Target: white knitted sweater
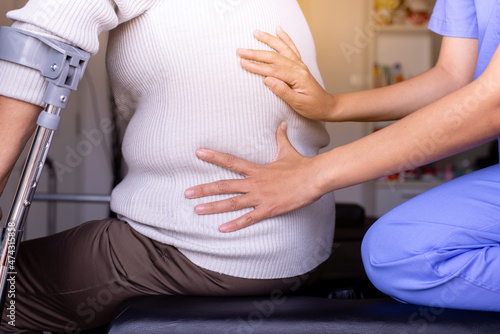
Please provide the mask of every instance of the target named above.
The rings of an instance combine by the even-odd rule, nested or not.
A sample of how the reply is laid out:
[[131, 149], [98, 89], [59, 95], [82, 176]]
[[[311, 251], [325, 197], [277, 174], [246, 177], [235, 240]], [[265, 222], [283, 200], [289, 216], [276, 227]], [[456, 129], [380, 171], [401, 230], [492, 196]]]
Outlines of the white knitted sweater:
[[[196, 204], [229, 197], [215, 196], [198, 200], [187, 200], [183, 194], [188, 187], [221, 179], [242, 177], [231, 172], [196, 159], [195, 150], [202, 147], [229, 153], [260, 164], [271, 162], [276, 152], [275, 129], [282, 120], [287, 120], [289, 140], [302, 155], [312, 156], [329, 141], [323, 124], [303, 118], [264, 86], [262, 77], [247, 72], [241, 68], [236, 51], [238, 47], [263, 49], [264, 45], [253, 38], [254, 28], [273, 33], [279, 24], [292, 36], [310, 70], [321, 81], [316, 63], [314, 44], [306, 22], [295, 0], [31, 0], [24, 8], [8, 13], [18, 27], [42, 31], [95, 54], [99, 48], [98, 33], [110, 30], [107, 65], [112, 87], [121, 115], [130, 120], [123, 143], [123, 151], [129, 170], [125, 178], [112, 192], [112, 208], [137, 231], [153, 239], [175, 246], [192, 261], [203, 268], [238, 277], [263, 279], [289, 277], [305, 273], [324, 261], [330, 253], [334, 227], [334, 202], [332, 193], [303, 209], [266, 220], [237, 232], [225, 234], [218, 231], [220, 224], [241, 216], [245, 211], [199, 217], [193, 210]], [[0, 61], [0, 94], [41, 105], [44, 84], [38, 73]]]

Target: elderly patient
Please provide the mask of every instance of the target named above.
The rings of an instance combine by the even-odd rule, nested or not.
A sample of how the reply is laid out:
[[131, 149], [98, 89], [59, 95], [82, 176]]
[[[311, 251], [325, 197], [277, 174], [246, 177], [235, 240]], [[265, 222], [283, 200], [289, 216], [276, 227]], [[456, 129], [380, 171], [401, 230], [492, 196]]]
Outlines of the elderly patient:
[[[290, 141], [302, 155], [312, 156], [328, 143], [328, 135], [321, 123], [303, 118], [264, 86], [261, 77], [242, 70], [236, 51], [237, 47], [256, 48], [264, 47], [251, 35], [256, 28], [271, 32], [279, 25], [283, 26], [295, 40], [304, 60], [316, 78], [320, 81], [311, 34], [296, 1], [278, 0], [218, 1], [196, 0], [71, 0], [30, 0], [25, 7], [8, 13], [16, 27], [43, 32], [95, 54], [98, 50], [98, 33], [110, 30], [107, 65], [112, 89], [120, 115], [129, 121], [122, 148], [129, 172], [112, 193], [111, 207], [119, 218], [87, 222], [73, 229], [45, 238], [24, 242], [20, 247], [17, 262], [15, 327], [10, 326], [4, 314], [1, 333], [74, 330], [97, 327], [109, 321], [113, 311], [120, 302], [133, 296], [151, 294], [209, 295], [246, 295], [265, 294], [277, 289], [295, 289], [315, 276], [311, 274], [330, 254], [334, 225], [334, 204], [332, 195], [326, 195], [314, 204], [232, 233], [221, 233], [219, 226], [245, 212], [198, 216], [193, 207], [203, 202], [185, 199], [184, 190], [193, 185], [242, 176], [199, 160], [194, 153], [202, 147], [234, 154], [256, 163], [269, 163], [276, 154], [275, 130], [282, 121], [287, 121]], [[31, 132], [40, 107], [44, 84], [38, 73], [2, 61], [0, 65], [0, 138], [1, 142], [0, 175], [2, 190], [14, 163]], [[36, 14], [49, 6], [44, 18]], [[214, 200], [228, 198], [219, 194]]]

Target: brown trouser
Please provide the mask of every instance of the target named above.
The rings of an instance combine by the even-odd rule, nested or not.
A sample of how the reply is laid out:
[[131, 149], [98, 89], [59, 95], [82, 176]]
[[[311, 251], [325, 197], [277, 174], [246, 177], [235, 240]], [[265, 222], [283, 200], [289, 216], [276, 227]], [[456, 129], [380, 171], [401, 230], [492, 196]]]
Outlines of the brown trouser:
[[262, 295], [278, 289], [287, 292], [298, 288], [314, 279], [315, 274], [308, 274], [290, 279], [261, 280], [236, 278], [203, 269], [193, 264], [174, 247], [151, 240], [132, 229], [126, 222], [116, 219], [107, 219], [100, 221], [91, 221], [69, 230], [44, 238], [23, 242], [19, 249], [15, 269], [15, 274], [11, 275], [8, 286], [8, 294], [3, 311], [0, 333], [38, 333], [42, 331], [69, 332], [98, 327], [108, 323], [116, 307], [126, 299], [141, 295]]

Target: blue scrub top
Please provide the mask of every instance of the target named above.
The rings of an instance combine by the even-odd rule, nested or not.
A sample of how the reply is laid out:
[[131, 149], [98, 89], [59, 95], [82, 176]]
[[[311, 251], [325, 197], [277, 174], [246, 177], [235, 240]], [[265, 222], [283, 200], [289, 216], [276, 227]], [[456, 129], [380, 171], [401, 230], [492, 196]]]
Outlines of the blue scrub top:
[[478, 62], [476, 68], [474, 79], [476, 79], [486, 68], [500, 43], [500, 0], [437, 0], [434, 10], [429, 23], [429, 29], [441, 35], [451, 37], [473, 38], [478, 39], [479, 47]]

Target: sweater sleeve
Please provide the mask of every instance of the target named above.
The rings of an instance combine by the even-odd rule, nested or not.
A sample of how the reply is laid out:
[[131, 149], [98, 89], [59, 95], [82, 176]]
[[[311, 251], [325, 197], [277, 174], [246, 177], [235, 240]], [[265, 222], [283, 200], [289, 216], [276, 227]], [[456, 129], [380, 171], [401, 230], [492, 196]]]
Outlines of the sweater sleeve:
[[[23, 8], [9, 12], [6, 16], [14, 21], [13, 27], [37, 32], [67, 43], [94, 54], [99, 50], [99, 33], [111, 30], [120, 24], [139, 16], [161, 0], [30, 0]], [[43, 106], [42, 98], [47, 84], [37, 71], [0, 60], [0, 95], [9, 97]]]

